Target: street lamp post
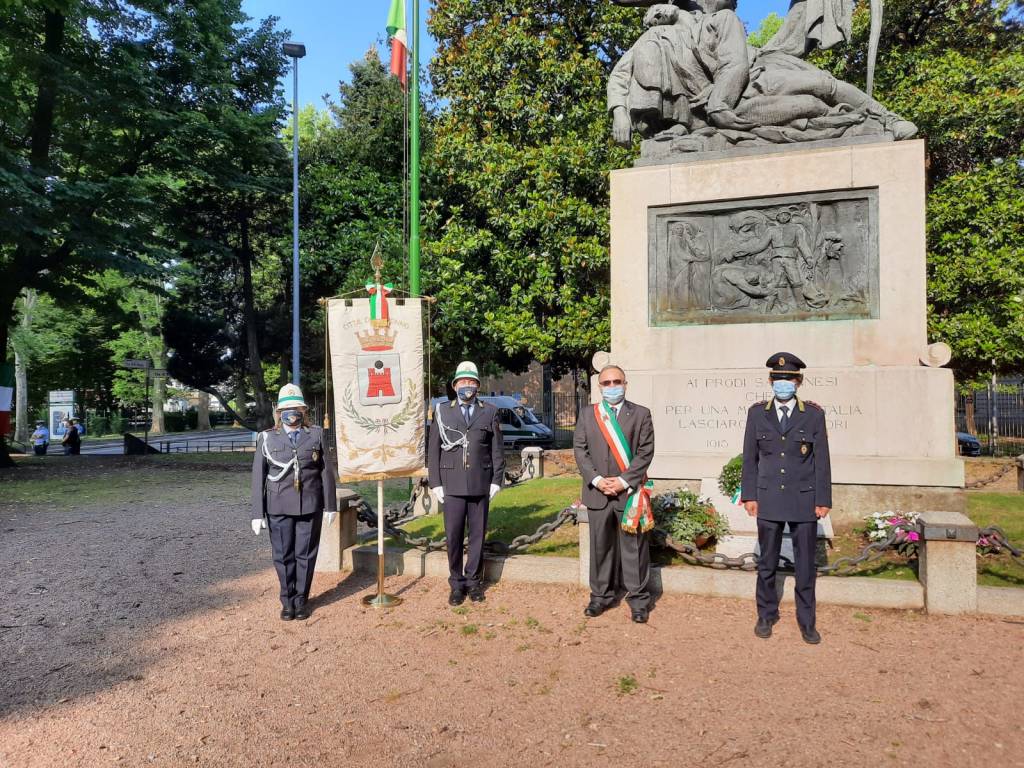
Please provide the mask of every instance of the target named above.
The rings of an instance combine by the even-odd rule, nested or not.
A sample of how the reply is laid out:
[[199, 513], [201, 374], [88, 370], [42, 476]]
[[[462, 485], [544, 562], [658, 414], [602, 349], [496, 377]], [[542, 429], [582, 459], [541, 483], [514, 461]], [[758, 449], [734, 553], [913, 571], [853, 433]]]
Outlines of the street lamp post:
[[299, 124], [297, 103], [298, 99], [298, 60], [306, 55], [305, 45], [297, 42], [285, 42], [283, 46], [283, 53], [293, 59], [293, 102], [292, 106], [293, 118], [293, 238], [292, 293], [292, 382], [299, 386], [299, 237]]

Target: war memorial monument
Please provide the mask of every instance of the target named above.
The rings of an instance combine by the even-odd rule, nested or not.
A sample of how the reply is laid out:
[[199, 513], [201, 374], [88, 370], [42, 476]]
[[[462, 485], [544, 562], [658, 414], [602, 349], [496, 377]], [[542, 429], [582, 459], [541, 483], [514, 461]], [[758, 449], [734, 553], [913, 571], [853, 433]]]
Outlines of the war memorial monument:
[[[778, 33], [759, 49], [751, 47], [732, 3], [724, 2], [654, 4], [640, 0], [617, 0], [620, 5], [645, 6], [645, 32], [615, 66], [608, 84], [608, 106], [616, 140], [626, 144], [639, 135], [642, 149], [634, 167], [611, 173], [611, 359], [629, 371], [630, 397], [652, 407], [658, 446], [650, 476], [659, 480], [711, 481], [741, 448], [747, 408], [772, 396], [762, 362], [775, 349], [791, 350], [809, 364], [801, 394], [824, 408], [832, 447], [836, 521], [852, 521], [876, 510], [931, 509], [963, 511], [964, 468], [957, 455], [953, 419], [953, 378], [946, 344], [929, 344], [926, 334], [925, 147], [914, 126], [871, 98], [868, 92], [837, 79], [806, 61], [808, 52], [850, 40], [852, 2], [795, 1]], [[879, 20], [873, 19], [870, 81]]]

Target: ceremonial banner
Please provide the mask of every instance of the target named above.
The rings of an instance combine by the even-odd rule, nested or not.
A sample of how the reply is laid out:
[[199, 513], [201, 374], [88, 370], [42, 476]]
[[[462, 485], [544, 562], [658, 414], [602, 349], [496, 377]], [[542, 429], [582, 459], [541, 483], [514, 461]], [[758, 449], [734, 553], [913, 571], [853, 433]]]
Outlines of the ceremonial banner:
[[425, 424], [423, 378], [423, 346], [420, 299], [396, 299], [391, 296], [391, 285], [370, 282], [367, 286], [368, 299], [330, 299], [327, 306], [330, 353], [339, 476], [342, 481], [369, 480], [425, 475]]

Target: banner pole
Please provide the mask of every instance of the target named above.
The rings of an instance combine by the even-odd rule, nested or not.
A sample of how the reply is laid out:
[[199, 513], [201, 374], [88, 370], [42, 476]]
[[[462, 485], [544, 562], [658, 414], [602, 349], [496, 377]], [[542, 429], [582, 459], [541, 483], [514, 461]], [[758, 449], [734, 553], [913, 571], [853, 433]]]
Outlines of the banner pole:
[[363, 597], [364, 604], [376, 607], [392, 607], [401, 603], [403, 599], [387, 594], [384, 589], [384, 570], [385, 561], [384, 540], [385, 536], [384, 493], [384, 481], [380, 478], [377, 482], [377, 526], [378, 534], [377, 549], [378, 553], [377, 574], [377, 590], [376, 595]]

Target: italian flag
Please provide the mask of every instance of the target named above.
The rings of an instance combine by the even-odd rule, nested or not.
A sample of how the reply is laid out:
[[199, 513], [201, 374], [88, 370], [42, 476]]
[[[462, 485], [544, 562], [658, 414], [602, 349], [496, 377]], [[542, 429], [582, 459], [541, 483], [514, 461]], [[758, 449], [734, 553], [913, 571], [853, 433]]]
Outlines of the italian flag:
[[14, 365], [7, 363], [0, 363], [0, 435], [6, 435], [10, 429], [11, 419], [10, 421], [14, 389]]
[[392, 0], [386, 28], [390, 38], [391, 48], [391, 57], [390, 70], [391, 74], [399, 78], [404, 91], [407, 87], [408, 78], [407, 65], [407, 41], [405, 0]]

